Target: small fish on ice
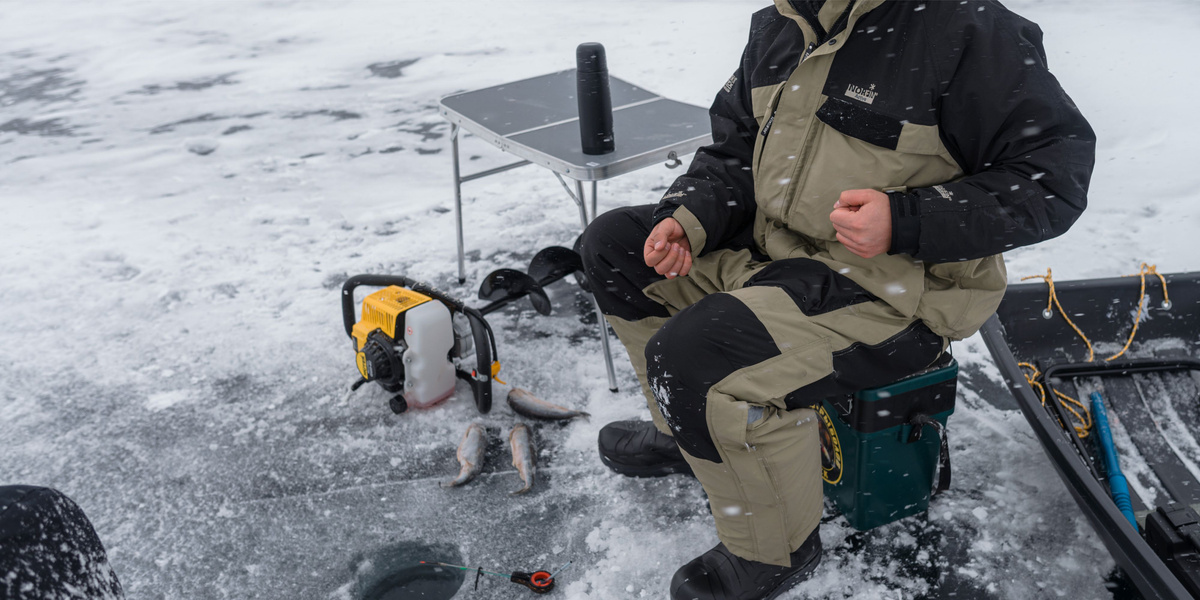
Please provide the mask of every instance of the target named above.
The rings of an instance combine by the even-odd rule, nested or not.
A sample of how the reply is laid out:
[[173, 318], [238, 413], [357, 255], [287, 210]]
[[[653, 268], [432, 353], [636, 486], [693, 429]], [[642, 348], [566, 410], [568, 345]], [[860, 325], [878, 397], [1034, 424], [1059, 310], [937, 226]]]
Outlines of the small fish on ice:
[[509, 436], [509, 440], [512, 457], [512, 463], [524, 483], [524, 487], [509, 494], [514, 495], [522, 494], [530, 490], [534, 483], [535, 466], [534, 461], [534, 450], [529, 429], [526, 425], [519, 423], [513, 427]]
[[531, 418], [547, 420], [566, 420], [581, 416], [585, 418], [591, 417], [589, 413], [571, 409], [548, 402], [537, 397], [528, 391], [520, 388], [514, 388], [507, 394], [507, 402], [516, 413]]
[[472, 423], [463, 435], [457, 450], [457, 458], [461, 466], [460, 472], [456, 478], [450, 481], [442, 483], [442, 487], [455, 487], [463, 485], [475, 478], [481, 472], [485, 449], [487, 445], [487, 436], [486, 431], [480, 424]]

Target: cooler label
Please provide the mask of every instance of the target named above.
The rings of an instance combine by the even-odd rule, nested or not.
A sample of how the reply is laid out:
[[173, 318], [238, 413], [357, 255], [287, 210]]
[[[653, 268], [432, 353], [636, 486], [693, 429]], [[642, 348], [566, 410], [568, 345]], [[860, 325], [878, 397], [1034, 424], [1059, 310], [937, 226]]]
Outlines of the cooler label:
[[843, 454], [833, 421], [823, 405], [816, 408], [821, 421], [819, 428], [821, 447], [821, 457], [823, 472], [823, 480], [830, 484], [837, 484], [841, 479], [843, 471]]

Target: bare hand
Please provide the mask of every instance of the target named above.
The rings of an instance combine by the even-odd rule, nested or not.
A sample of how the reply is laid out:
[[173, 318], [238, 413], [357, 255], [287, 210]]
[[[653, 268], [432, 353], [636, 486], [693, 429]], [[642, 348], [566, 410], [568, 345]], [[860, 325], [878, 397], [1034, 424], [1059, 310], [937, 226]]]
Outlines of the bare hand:
[[668, 217], [656, 225], [650, 233], [644, 246], [644, 261], [647, 266], [654, 268], [656, 272], [670, 279], [680, 276], [686, 276], [692, 265], [692, 258], [690, 244], [681, 224], [673, 218]]
[[890, 201], [886, 193], [868, 189], [842, 191], [830, 215], [830, 220], [836, 231], [837, 240], [853, 253], [864, 258], [870, 258], [887, 252], [891, 245], [892, 230]]

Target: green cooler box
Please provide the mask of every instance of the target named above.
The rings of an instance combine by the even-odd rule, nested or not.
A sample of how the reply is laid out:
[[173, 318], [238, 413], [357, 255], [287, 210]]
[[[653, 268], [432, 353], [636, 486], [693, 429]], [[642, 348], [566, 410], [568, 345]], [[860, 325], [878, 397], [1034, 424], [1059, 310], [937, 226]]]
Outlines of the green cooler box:
[[[926, 510], [932, 493], [948, 487], [950, 474], [948, 447], [945, 434], [946, 421], [954, 409], [958, 364], [951, 358], [949, 363], [914, 375], [885, 386], [825, 400], [818, 411], [821, 422], [822, 459], [825, 491], [854, 529], [868, 530]], [[935, 488], [934, 475], [941, 463], [939, 479]]]

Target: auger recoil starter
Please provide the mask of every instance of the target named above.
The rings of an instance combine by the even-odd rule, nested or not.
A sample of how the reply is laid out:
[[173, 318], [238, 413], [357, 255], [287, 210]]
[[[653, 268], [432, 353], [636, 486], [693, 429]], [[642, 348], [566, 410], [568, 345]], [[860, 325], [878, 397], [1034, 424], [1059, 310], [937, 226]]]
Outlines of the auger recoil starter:
[[[474, 308], [431, 287], [403, 276], [362, 274], [350, 277], [343, 286], [341, 299], [344, 325], [356, 353], [356, 363], [360, 377], [351, 387], [352, 392], [367, 382], [375, 382], [393, 395], [388, 404], [395, 414], [405, 412], [409, 407], [424, 408], [438, 403], [453, 395], [457, 378], [470, 384], [478, 411], [488, 413], [491, 407], [491, 382], [500, 371], [494, 333], [484, 316], [528, 295], [539, 314], [548, 315], [552, 304], [542, 288], [583, 268], [578, 254], [567, 248], [549, 247], [534, 255], [527, 273], [511, 269], [500, 269], [488, 275], [481, 285], [478, 298], [492, 301], [482, 308]], [[360, 319], [356, 320], [353, 292], [360, 286], [382, 287], [363, 299]]]

